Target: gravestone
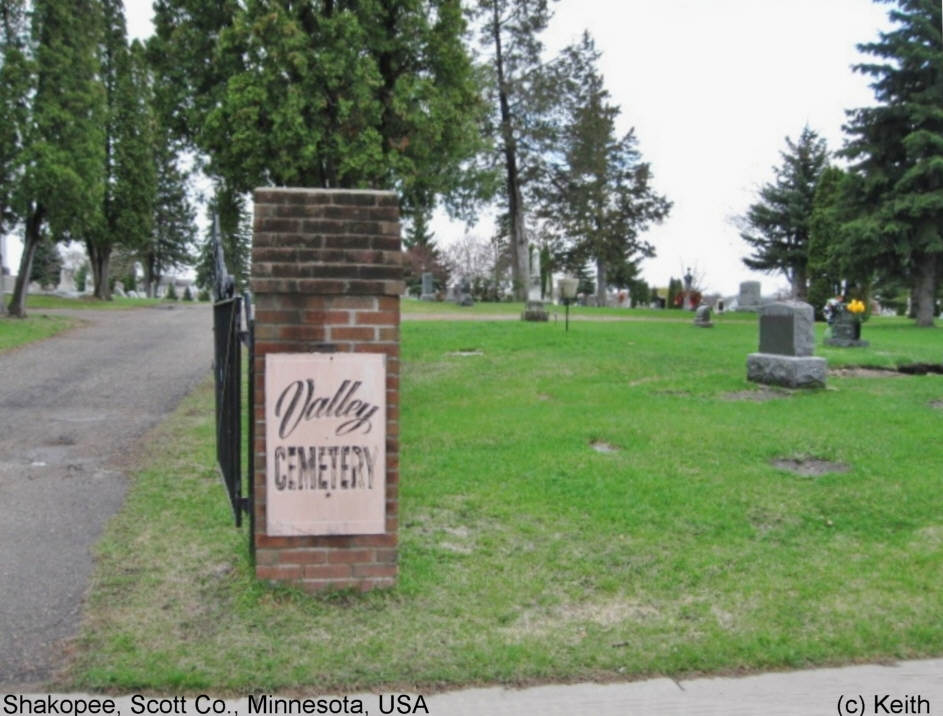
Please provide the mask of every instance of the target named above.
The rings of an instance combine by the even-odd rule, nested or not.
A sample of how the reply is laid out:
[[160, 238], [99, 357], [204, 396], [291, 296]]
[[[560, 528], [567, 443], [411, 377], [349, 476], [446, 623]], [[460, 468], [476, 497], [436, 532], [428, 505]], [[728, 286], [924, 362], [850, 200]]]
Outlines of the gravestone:
[[474, 305], [474, 300], [471, 294], [471, 287], [466, 277], [463, 277], [457, 288], [457, 292], [456, 301], [457, 305], [464, 307], [470, 307]]
[[713, 327], [714, 324], [711, 321], [711, 309], [707, 304], [701, 303], [695, 311], [694, 325], [700, 327]]
[[831, 329], [831, 336], [824, 340], [827, 345], [838, 347], [866, 347], [870, 345], [869, 341], [860, 339], [861, 321], [848, 311], [842, 311], [835, 316], [830, 325]]
[[124, 289], [124, 285], [122, 281], [116, 281], [113, 292], [114, 295], [120, 297], [128, 297]]
[[76, 293], [76, 289], [73, 270], [68, 268], [63, 267], [60, 271], [60, 279], [56, 291], [60, 293], [71, 294]]
[[435, 301], [436, 299], [434, 284], [434, 278], [432, 272], [422, 272], [422, 286], [420, 300], [427, 301]]
[[793, 388], [806, 387], [825, 387], [827, 361], [823, 358], [812, 356], [814, 345], [814, 311], [808, 303], [788, 301], [768, 304], [760, 308], [759, 325], [759, 351], [748, 355], [747, 362], [747, 376], [750, 381]]
[[757, 281], [748, 281], [740, 283], [737, 311], [749, 311], [753, 312], [759, 310], [761, 303], [761, 284]]

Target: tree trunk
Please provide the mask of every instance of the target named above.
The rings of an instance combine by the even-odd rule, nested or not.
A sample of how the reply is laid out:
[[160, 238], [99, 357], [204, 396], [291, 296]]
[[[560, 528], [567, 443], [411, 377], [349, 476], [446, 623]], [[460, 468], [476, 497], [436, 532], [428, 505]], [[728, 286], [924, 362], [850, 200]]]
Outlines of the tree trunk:
[[936, 257], [932, 255], [921, 254], [915, 257], [914, 276], [914, 287], [911, 301], [915, 308], [916, 325], [927, 327], [934, 325], [935, 303], [935, 297], [937, 285]]
[[8, 308], [10, 315], [22, 318], [26, 317], [25, 303], [32, 266], [33, 258], [41, 237], [40, 231], [45, 213], [43, 207], [37, 206], [27, 218], [24, 236], [24, 245], [14, 289]]
[[144, 260], [144, 279], [146, 298], [153, 298], [153, 271], [149, 260]]
[[604, 308], [607, 304], [607, 268], [604, 259], [597, 259], [596, 264], [596, 287], [597, 305]]
[[110, 245], [102, 247], [95, 244], [90, 241], [86, 241], [86, 246], [94, 282], [94, 296], [99, 299], [104, 300], [110, 300], [111, 296], [109, 285], [109, 272], [110, 258], [112, 250]]
[[501, 118], [501, 129], [504, 147], [507, 197], [510, 228], [510, 241], [512, 280], [512, 289], [515, 300], [527, 301], [528, 281], [527, 271], [529, 266], [527, 241], [524, 232], [524, 216], [516, 151], [516, 145], [513, 129], [507, 83], [505, 76], [498, 7], [499, 3], [495, 2], [493, 6], [492, 32], [495, 44], [495, 56], [498, 79], [498, 87]]
[[795, 267], [792, 274], [792, 293], [795, 300], [806, 302], [808, 297], [808, 292], [807, 269], [805, 265]]

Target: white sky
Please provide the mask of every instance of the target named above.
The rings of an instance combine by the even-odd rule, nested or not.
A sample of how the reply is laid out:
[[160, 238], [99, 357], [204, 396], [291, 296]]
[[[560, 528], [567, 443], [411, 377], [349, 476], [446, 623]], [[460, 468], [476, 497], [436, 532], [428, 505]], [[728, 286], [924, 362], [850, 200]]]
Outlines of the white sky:
[[[826, 139], [831, 150], [841, 147], [844, 110], [873, 103], [866, 77], [851, 72], [850, 65], [866, 59], [858, 54], [854, 44], [875, 40], [879, 30], [888, 28], [888, 6], [862, 0], [560, 0], [544, 40], [550, 52], [578, 39], [584, 29], [589, 30], [602, 54], [600, 67], [614, 102], [622, 107], [620, 134], [634, 125], [643, 157], [652, 164], [655, 188], [675, 203], [669, 218], [646, 236], [656, 246], [657, 256], [642, 263], [643, 278], [660, 287], [692, 266], [709, 290], [734, 295], [741, 280], [762, 280], [764, 294], [786, 285], [783, 277], [751, 273], [740, 260], [749, 252], [729, 218], [744, 213], [762, 184], [772, 179], [787, 137], [796, 138], [806, 123]], [[150, 34], [151, 1], [125, 0], [129, 35], [143, 38]], [[438, 243], [445, 246], [465, 229], [440, 215], [433, 224]], [[491, 229], [483, 223], [477, 230], [485, 234]], [[19, 252], [11, 245], [11, 260]]]
[[602, 52], [601, 68], [614, 102], [622, 107], [621, 130], [634, 126], [644, 160], [651, 162], [655, 187], [675, 203], [668, 219], [648, 233], [658, 255], [642, 264], [643, 278], [662, 287], [690, 265], [703, 277], [707, 288], [727, 294], [736, 294], [740, 280], [762, 280], [764, 294], [786, 284], [784, 277], [750, 273], [740, 260], [750, 252], [729, 219], [745, 212], [760, 185], [773, 179], [772, 168], [780, 163], [786, 136], [796, 139], [806, 123], [827, 140], [830, 150], [841, 148], [844, 110], [874, 103], [867, 79], [851, 71], [850, 66], [867, 58], [856, 52], [855, 43], [876, 40], [880, 29], [888, 29], [887, 6], [866, 0], [602, 0], [562, 0], [546, 36], [550, 50], [574, 41], [587, 28]]

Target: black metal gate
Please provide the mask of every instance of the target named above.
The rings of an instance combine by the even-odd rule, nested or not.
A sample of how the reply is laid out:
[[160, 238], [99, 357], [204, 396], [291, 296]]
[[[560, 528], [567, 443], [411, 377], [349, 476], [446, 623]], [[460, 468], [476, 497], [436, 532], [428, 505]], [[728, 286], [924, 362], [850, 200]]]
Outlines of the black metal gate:
[[[216, 258], [215, 267], [214, 336], [215, 354], [214, 366], [215, 388], [217, 464], [233, 510], [236, 527], [241, 526], [242, 512], [248, 512], [251, 520], [252, 508], [254, 413], [254, 321], [251, 296], [247, 291], [241, 296], [235, 295], [234, 280], [227, 272], [219, 239], [218, 224], [214, 220], [213, 237]], [[247, 416], [248, 415], [247, 455], [248, 497], [244, 496], [242, 477], [242, 344], [247, 346], [248, 364]]]

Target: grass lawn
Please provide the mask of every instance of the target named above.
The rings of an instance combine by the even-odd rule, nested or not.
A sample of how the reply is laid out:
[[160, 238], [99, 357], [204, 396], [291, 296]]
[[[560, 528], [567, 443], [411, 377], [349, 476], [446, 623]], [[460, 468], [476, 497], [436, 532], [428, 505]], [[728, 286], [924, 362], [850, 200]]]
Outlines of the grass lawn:
[[52, 336], [74, 325], [75, 321], [63, 317], [44, 315], [31, 315], [24, 319], [14, 318], [7, 316], [0, 317], [0, 352]]
[[[479, 302], [470, 307], [462, 307], [451, 301], [431, 302], [410, 298], [401, 300], [401, 311], [404, 319], [408, 320], [416, 314], [464, 317], [487, 316], [520, 316], [524, 308], [524, 304], [519, 302]], [[693, 313], [688, 311], [641, 308], [632, 309], [603, 307], [585, 307], [574, 304], [570, 306], [570, 318], [641, 320], [656, 319], [661, 321], [691, 323], [693, 319]], [[717, 317], [727, 321], [744, 321], [753, 324], [757, 321], [755, 314], [733, 312]], [[557, 320], [563, 322], [565, 314], [565, 307], [547, 302], [544, 307], [551, 315], [551, 323], [556, 313]]]
[[[310, 596], [253, 580], [245, 530], [236, 531], [214, 463], [212, 389], [196, 391], [151, 438], [124, 507], [103, 538], [82, 631], [61, 688], [269, 690], [307, 687], [323, 693], [404, 685], [429, 688], [475, 683], [637, 678], [657, 674], [677, 676], [943, 654], [943, 515], [941, 508], [943, 376], [831, 376], [825, 390], [767, 395], [745, 380], [745, 357], [757, 348], [756, 320], [723, 320], [711, 330], [697, 328], [685, 322], [576, 322], [565, 335], [561, 325], [514, 322], [404, 322], [403, 343], [399, 585], [386, 593]], [[943, 359], [943, 329], [917, 329], [901, 319], [873, 319], [863, 330], [871, 348], [820, 350], [832, 366], [935, 362]], [[843, 463], [848, 469], [807, 478], [776, 468], [773, 459], [810, 457]], [[592, 449], [600, 441], [615, 449], [605, 454]]]

